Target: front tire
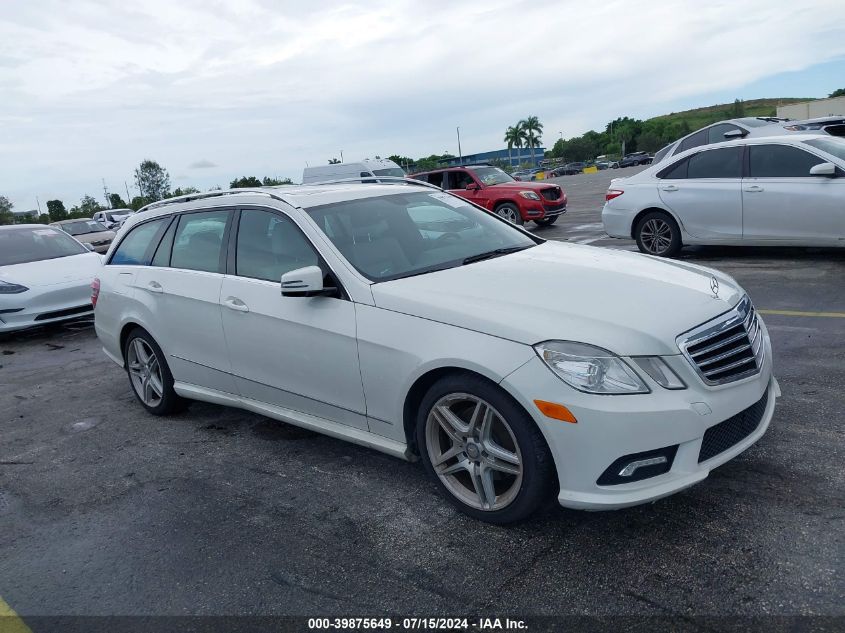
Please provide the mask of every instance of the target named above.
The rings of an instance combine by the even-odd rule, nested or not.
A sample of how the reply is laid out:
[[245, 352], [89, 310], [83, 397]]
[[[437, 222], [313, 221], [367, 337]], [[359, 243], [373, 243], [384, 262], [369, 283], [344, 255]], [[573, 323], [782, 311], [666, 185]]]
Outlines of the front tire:
[[447, 499], [461, 511], [474, 518], [496, 524], [506, 524], [524, 520], [550, 499], [556, 472], [550, 451], [541, 433], [529, 415], [503, 390], [480, 376], [456, 374], [443, 377], [434, 384], [422, 400], [417, 419], [416, 439], [425, 469]]
[[667, 213], [660, 211], [656, 211], [645, 214], [639, 221], [635, 231], [635, 238], [640, 251], [646, 254], [664, 257], [672, 257], [680, 251], [682, 245], [679, 226], [676, 221]]
[[141, 404], [149, 413], [159, 416], [167, 415], [184, 409], [188, 402], [176, 394], [173, 386], [174, 380], [162, 350], [152, 337], [143, 329], [135, 328], [127, 337], [124, 348], [125, 367], [134, 393]]
[[554, 216], [546, 218], [535, 220], [535, 222], [538, 226], [543, 226], [541, 227], [549, 226], [553, 225], [557, 220], [559, 216]]
[[517, 206], [512, 203], [503, 203], [496, 207], [495, 212], [498, 216], [516, 225], [521, 226], [525, 223]]

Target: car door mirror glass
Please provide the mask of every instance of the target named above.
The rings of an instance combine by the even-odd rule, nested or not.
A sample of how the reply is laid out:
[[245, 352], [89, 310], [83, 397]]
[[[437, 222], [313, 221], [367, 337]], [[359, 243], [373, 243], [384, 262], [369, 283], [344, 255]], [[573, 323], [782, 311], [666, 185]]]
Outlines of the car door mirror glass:
[[309, 297], [325, 295], [332, 295], [337, 293], [337, 289], [333, 287], [324, 287], [323, 281], [324, 277], [323, 272], [319, 266], [307, 266], [283, 274], [281, 278], [281, 291], [283, 296], [288, 297]]
[[811, 176], [834, 176], [836, 173], [836, 166], [832, 163], [826, 162], [815, 165], [811, 168], [809, 172]]

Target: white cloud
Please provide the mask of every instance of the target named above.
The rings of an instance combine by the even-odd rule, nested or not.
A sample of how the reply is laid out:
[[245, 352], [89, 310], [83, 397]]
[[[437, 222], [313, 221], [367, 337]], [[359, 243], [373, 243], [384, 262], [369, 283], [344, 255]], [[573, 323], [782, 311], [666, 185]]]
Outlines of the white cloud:
[[197, 186], [222, 185], [244, 174], [299, 176], [306, 161], [315, 164], [343, 152], [346, 159], [394, 153], [418, 155], [454, 149], [454, 127], [461, 124], [464, 151], [482, 151], [500, 146], [504, 127], [532, 113], [545, 123], [547, 140], [576, 134], [616, 116], [637, 112], [663, 113], [667, 102], [737, 88], [764, 77], [845, 56], [845, 5], [839, 0], [809, 0], [792, 7], [761, 0], [703, 3], [692, 0], [539, 3], [533, 0], [486, 0], [475, 2], [376, 0], [331, 4], [250, 0], [148, 0], [143, 3], [45, 0], [7, 6], [0, 20], [0, 188], [24, 209], [35, 197], [62, 197], [69, 202], [101, 189], [101, 177], [119, 191], [141, 158], [150, 157], [180, 173], [203, 155], [214, 165], [197, 172]]

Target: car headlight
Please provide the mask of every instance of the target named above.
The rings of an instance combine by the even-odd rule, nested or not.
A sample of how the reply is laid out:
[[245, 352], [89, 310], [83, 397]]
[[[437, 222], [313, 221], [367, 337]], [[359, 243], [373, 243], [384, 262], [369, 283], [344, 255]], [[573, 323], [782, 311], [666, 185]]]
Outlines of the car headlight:
[[662, 387], [672, 390], [685, 389], [686, 385], [665, 362], [658, 356], [651, 356], [647, 357], [633, 357], [632, 361], [637, 365]]
[[11, 283], [0, 280], [0, 295], [7, 294], [17, 294], [25, 292], [30, 289], [22, 285], [18, 284]]
[[547, 341], [536, 345], [534, 349], [551, 370], [566, 383], [580, 391], [596, 394], [628, 394], [649, 393], [650, 389], [626, 362], [612, 352], [590, 345], [565, 341]]
[[532, 191], [523, 191], [519, 192], [521, 196], [527, 199], [536, 200], [540, 200], [540, 198], [537, 193], [536, 193]]

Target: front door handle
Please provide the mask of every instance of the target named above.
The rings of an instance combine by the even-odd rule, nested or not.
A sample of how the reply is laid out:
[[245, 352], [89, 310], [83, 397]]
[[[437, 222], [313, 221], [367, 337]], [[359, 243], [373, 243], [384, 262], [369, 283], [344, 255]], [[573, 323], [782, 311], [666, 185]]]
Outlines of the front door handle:
[[153, 281], [149, 281], [147, 284], [146, 289], [151, 292], [158, 293], [163, 293], [163, 288], [159, 282]]
[[663, 191], [670, 192], [678, 191], [680, 189], [676, 186], [674, 185], [668, 185], [661, 188]]
[[243, 312], [249, 312], [249, 308], [244, 302], [237, 298], [233, 297], [228, 297], [222, 302], [226, 307], [233, 310]]
[[760, 186], [756, 185], [751, 185], [753, 186], [746, 187], [743, 191], [750, 192], [761, 192], [765, 190]]

